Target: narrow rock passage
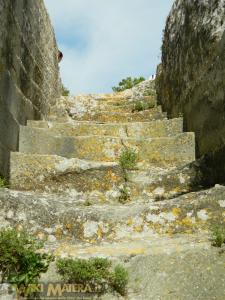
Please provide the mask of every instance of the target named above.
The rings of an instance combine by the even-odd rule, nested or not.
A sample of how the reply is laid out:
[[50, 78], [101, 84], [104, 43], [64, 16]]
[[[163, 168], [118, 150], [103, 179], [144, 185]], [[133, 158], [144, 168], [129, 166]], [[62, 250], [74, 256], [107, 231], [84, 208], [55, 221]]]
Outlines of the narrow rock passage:
[[[89, 95], [77, 97], [77, 103], [63, 97], [53, 109], [47, 121], [28, 121], [27, 126], [21, 126], [20, 133], [19, 152], [11, 154], [11, 164], [10, 189], [0, 190], [0, 204], [2, 223], [6, 225], [27, 226], [32, 233], [47, 240], [46, 251], [52, 251], [58, 256], [82, 257], [101, 256], [123, 263], [130, 272], [130, 279], [127, 299], [219, 299], [223, 299], [225, 287], [224, 272], [224, 256], [210, 246], [209, 235], [211, 226], [225, 218], [224, 209], [225, 188], [220, 186], [206, 191], [192, 192], [197, 171], [192, 167], [195, 160], [195, 141], [193, 133], [183, 132], [183, 118], [167, 119], [166, 115], [157, 104], [153, 96], [145, 96], [140, 100], [151, 104], [149, 109], [141, 111], [134, 111], [138, 99], [123, 93], [106, 95]], [[120, 161], [120, 155], [126, 150], [134, 151], [137, 155], [136, 167], [126, 170], [126, 179]], [[41, 280], [59, 280], [53, 266]], [[118, 299], [117, 295], [105, 295], [101, 299]]]

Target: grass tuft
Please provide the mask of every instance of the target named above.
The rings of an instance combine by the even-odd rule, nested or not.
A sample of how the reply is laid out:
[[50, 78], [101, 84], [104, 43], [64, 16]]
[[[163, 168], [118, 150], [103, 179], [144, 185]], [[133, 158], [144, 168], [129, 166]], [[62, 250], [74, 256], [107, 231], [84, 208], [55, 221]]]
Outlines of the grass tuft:
[[126, 295], [126, 288], [128, 281], [128, 273], [125, 268], [119, 265], [115, 267], [114, 271], [111, 271], [112, 264], [110, 260], [102, 258], [91, 258], [87, 260], [83, 259], [59, 259], [56, 264], [57, 268], [57, 271], [61, 276], [64, 282], [68, 283], [79, 284], [85, 285], [88, 284], [96, 286], [102, 285], [103, 289], [98, 290], [99, 293], [107, 292], [107, 289], [114, 291], [116, 291], [122, 295]]
[[225, 244], [225, 226], [223, 225], [219, 225], [215, 226], [212, 230], [212, 245], [216, 247], [222, 247], [223, 244]]
[[130, 170], [135, 169], [137, 163], [138, 157], [138, 156], [135, 150], [130, 149], [126, 149], [120, 154], [119, 158], [119, 162], [122, 169], [126, 170]]
[[8, 183], [7, 183], [6, 179], [1, 176], [0, 177], [0, 188], [4, 188], [8, 187]]

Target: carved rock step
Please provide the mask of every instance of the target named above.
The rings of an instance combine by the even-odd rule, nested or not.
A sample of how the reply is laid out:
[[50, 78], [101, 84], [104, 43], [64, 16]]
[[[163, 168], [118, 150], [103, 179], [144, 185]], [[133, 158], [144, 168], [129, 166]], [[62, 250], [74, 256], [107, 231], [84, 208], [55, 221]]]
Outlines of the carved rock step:
[[131, 99], [124, 97], [113, 97], [101, 98], [96, 101], [98, 103], [96, 104], [104, 105], [108, 105], [119, 106], [129, 104], [133, 104], [137, 102], [137, 101], [141, 101], [147, 103], [148, 103], [153, 107], [157, 105], [156, 98], [157, 97], [151, 96], [146, 96], [136, 99]]
[[[133, 113], [135, 108], [135, 104], [131, 104], [133, 103], [129, 104], [126, 104], [117, 106], [115, 105], [104, 105], [106, 104], [98, 105], [100, 106], [96, 109], [94, 110], [99, 111], [115, 112], [124, 113]], [[152, 108], [154, 107], [149, 107]], [[146, 109], [147, 111], [147, 108]], [[144, 112], [144, 109], [143, 110]]]
[[196, 163], [193, 163], [176, 168], [178, 167], [168, 169], [162, 168], [156, 168], [152, 167], [145, 171], [136, 170], [128, 172], [128, 182], [127, 186], [133, 199], [137, 199], [141, 197], [143, 199], [150, 199], [161, 200], [176, 197], [182, 194], [190, 192], [196, 190], [200, 190], [201, 174], [199, 168], [194, 164]]
[[45, 134], [44, 130], [35, 128], [25, 127], [21, 127], [19, 143], [19, 151], [23, 153], [38, 154], [48, 154], [57, 155], [69, 158], [77, 158], [98, 161], [117, 161], [122, 150], [129, 148], [134, 149], [138, 155], [138, 161], [144, 164], [154, 163], [164, 165], [181, 165], [195, 160], [195, 144], [194, 133], [183, 133], [173, 137], [165, 137], [149, 139], [122, 138], [96, 136], [78, 137], [55, 137]]
[[89, 203], [118, 203], [121, 201], [122, 191], [126, 185], [129, 196], [129, 201], [139, 201], [139, 199], [145, 199], [149, 202], [155, 200], [172, 197], [192, 190], [196, 179], [196, 170], [190, 165], [179, 168], [165, 169], [152, 167], [146, 171], [142, 171], [136, 170], [127, 172], [128, 181], [125, 185], [125, 176], [118, 163], [110, 163], [86, 161], [75, 159], [68, 159], [53, 155], [26, 154], [20, 153], [11, 153], [10, 188], [20, 190], [31, 190], [55, 193], [83, 193]]
[[36, 121], [28, 121], [28, 127], [46, 128], [45, 132], [51, 135], [64, 136], [87, 136], [94, 135], [103, 136], [126, 137], [140, 137], [144, 138], [149, 137], [160, 137], [173, 136], [183, 132], [183, 118], [177, 118], [175, 119], [171, 119], [169, 120], [165, 119], [148, 122], [125, 123], [117, 124], [116, 123], [98, 124], [92, 122], [88, 122], [84, 123], [83, 122], [63, 123], [50, 122]]
[[161, 108], [162, 107], [157, 107], [152, 109], [139, 112], [129, 113], [113, 112], [107, 111], [93, 112], [82, 114], [72, 114], [71, 117], [75, 120], [91, 121], [104, 122], [132, 122], [149, 121], [154, 120], [161, 119], [166, 117], [166, 113], [162, 113]]
[[[79, 245], [70, 245], [66, 243], [56, 248], [54, 252], [60, 257], [84, 258], [97, 257], [110, 258], [114, 265], [121, 264], [128, 270], [129, 276], [127, 300], [147, 300], [166, 299], [170, 300], [181, 299], [185, 300], [198, 299], [212, 300], [213, 299], [223, 299], [225, 287], [224, 276], [224, 255], [219, 254], [219, 251], [211, 246], [207, 236], [203, 234], [199, 235], [182, 235], [170, 237], [144, 236], [139, 240], [127, 240], [116, 243], [103, 243], [99, 245], [88, 246], [83, 244]], [[49, 282], [49, 278], [54, 282], [59, 282], [62, 280], [56, 272], [55, 263], [52, 263], [48, 273], [44, 274], [40, 281], [45, 282]], [[112, 294], [101, 295], [101, 300], [117, 300], [122, 298]]]
[[[118, 163], [88, 161], [80, 160], [76, 158], [68, 159], [54, 155], [23, 154], [15, 152], [16, 153], [11, 153], [10, 167], [10, 185], [11, 189], [41, 191], [56, 193], [74, 193], [95, 191], [102, 192], [106, 192], [124, 183], [124, 175]], [[106, 199], [103, 194], [99, 202]]]
[[152, 236], [152, 234], [167, 234], [186, 233], [190, 234], [211, 229], [214, 224], [219, 224], [224, 222], [224, 210], [225, 188], [220, 186], [212, 189], [203, 191], [196, 193], [190, 193], [168, 201], [162, 201], [155, 203], [133, 203], [125, 205], [94, 205], [90, 206], [78, 205], [79, 195], [70, 194], [67, 196], [59, 194], [44, 194], [28, 192], [21, 192], [4, 189], [0, 190], [0, 212], [2, 226], [24, 226], [28, 228], [30, 232], [43, 238], [47, 238], [48, 242], [65, 241], [73, 243], [79, 241], [94, 243], [105, 241], [119, 241], [132, 238], [140, 238], [143, 236]]

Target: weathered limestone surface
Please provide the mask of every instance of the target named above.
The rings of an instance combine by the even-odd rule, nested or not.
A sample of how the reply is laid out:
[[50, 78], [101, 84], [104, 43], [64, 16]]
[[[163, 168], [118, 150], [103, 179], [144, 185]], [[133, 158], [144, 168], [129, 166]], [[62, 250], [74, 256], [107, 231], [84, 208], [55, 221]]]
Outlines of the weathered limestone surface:
[[123, 173], [118, 163], [85, 161], [76, 158], [68, 159], [54, 155], [34, 155], [18, 153], [11, 153], [11, 188], [15, 189], [30, 190], [41, 190], [60, 193], [68, 191], [68, 193], [73, 189], [79, 192], [82, 191], [88, 192], [97, 190], [100, 192], [109, 190], [124, 183]]
[[15, 300], [16, 298], [16, 293], [9, 284], [7, 284], [3, 283], [5, 284], [0, 284], [0, 300]]
[[128, 148], [136, 150], [140, 162], [150, 163], [154, 162], [165, 165], [184, 164], [192, 161], [195, 159], [194, 138], [193, 133], [183, 133], [176, 136], [170, 137], [150, 138], [146, 139], [125, 137], [121, 139], [121, 138], [106, 136], [80, 136], [76, 137], [58, 136], [47, 135], [45, 129], [41, 129], [25, 127], [21, 127], [19, 147], [19, 151], [23, 153], [36, 154], [53, 154], [70, 158], [76, 157], [82, 159], [102, 161], [114, 161], [118, 160], [119, 156], [123, 149]]
[[49, 107], [54, 103], [54, 99], [60, 95], [60, 86], [59, 73], [57, 61], [57, 48], [54, 34], [43, 0], [22, 0], [16, 1], [0, 0], [0, 17], [1, 21], [0, 36], [0, 138], [0, 174], [7, 176], [9, 165], [9, 152], [17, 150], [18, 143], [19, 125], [21, 124], [25, 125], [28, 119], [40, 119], [47, 115], [49, 111]]
[[[197, 170], [191, 163], [195, 160], [194, 133], [184, 133], [182, 118], [168, 120], [162, 114], [157, 121], [154, 117], [154, 111], [162, 109], [156, 106], [156, 102], [154, 96], [143, 96], [143, 91], [139, 98], [134, 98], [128, 91], [124, 94], [100, 95], [85, 95], [74, 98], [69, 98], [67, 103], [64, 97], [58, 100], [56, 104], [52, 109], [49, 117], [55, 121], [28, 121], [27, 126], [20, 126], [19, 153], [11, 153], [11, 174], [10, 182], [13, 189], [44, 191], [50, 191], [56, 193], [66, 192], [67, 195], [71, 189], [84, 193], [88, 196], [97, 194], [101, 200], [97, 201], [91, 197], [90, 203], [119, 202], [125, 190], [130, 201], [135, 201], [143, 199], [159, 200], [164, 198], [168, 198], [194, 190], [200, 183], [200, 177]], [[93, 121], [92, 116], [103, 107], [120, 107], [121, 122], [105, 121]], [[119, 159], [121, 152], [127, 149], [133, 149], [137, 155], [137, 163], [133, 170], [124, 172], [119, 166]], [[144, 104], [151, 100], [153, 105], [137, 113], [133, 111], [133, 107], [141, 98]], [[133, 117], [138, 113], [142, 120], [126, 122], [122, 117], [127, 114]], [[108, 109], [108, 115], [115, 115]], [[131, 111], [126, 111], [128, 106]]]
[[148, 138], [161, 137], [172, 136], [177, 135], [183, 132], [183, 118], [176, 118], [169, 120], [165, 118], [165, 119], [158, 120], [146, 122], [117, 123], [106, 123], [102, 124], [94, 122], [81, 122], [61, 123], [42, 121], [28, 121], [27, 126], [34, 128], [45, 128], [45, 133], [49, 135], [60, 136], [68, 136], [72, 137], [77, 136], [106, 136], [121, 137]]
[[[129, 271], [130, 276], [127, 299], [145, 299], [149, 300], [158, 299], [208, 299], [223, 300], [225, 284], [224, 277], [224, 252], [219, 253], [218, 249], [213, 249], [209, 240], [210, 236], [209, 231], [213, 223], [217, 224], [224, 221], [225, 211], [225, 191], [224, 187], [217, 186], [213, 189], [202, 192], [189, 194], [166, 202], [162, 201], [154, 204], [147, 203], [127, 205], [101, 207], [97, 205], [87, 207], [77, 204], [74, 196], [67, 197], [55, 196], [48, 194], [29, 193], [1, 190], [0, 195], [1, 226], [13, 225], [19, 227], [26, 225], [37, 236], [48, 241], [46, 250], [54, 252], [57, 257], [89, 258], [95, 256], [107, 257], [116, 262], [122, 263]], [[52, 280], [58, 282], [61, 278], [56, 274], [54, 264], [46, 275], [42, 276], [42, 281]], [[114, 295], [107, 295], [101, 299], [119, 299]]]
[[[41, 251], [54, 253], [56, 257], [88, 258], [93, 257], [107, 257], [114, 263], [121, 263], [128, 269], [130, 276], [127, 296], [123, 297], [113, 294], [105, 294], [99, 299], [156, 300], [154, 299], [222, 300], [224, 295], [224, 252], [214, 249], [211, 245], [211, 230], [214, 225], [224, 224], [225, 214], [225, 188], [219, 185], [209, 190], [199, 191], [202, 175], [198, 164], [195, 160], [195, 146], [194, 133], [183, 131], [182, 117], [168, 120], [157, 105], [152, 93], [151, 85], [147, 82], [133, 90], [119, 94], [105, 95], [85, 95], [74, 98], [60, 98], [52, 108], [47, 121], [29, 121], [27, 126], [20, 126], [19, 152], [11, 152], [10, 189], [0, 189], [0, 227], [11, 226], [18, 228], [26, 227], [34, 235], [46, 241], [45, 248]], [[120, 152], [130, 149], [135, 150], [137, 154], [137, 163], [130, 170], [124, 170], [119, 163]], [[53, 262], [48, 272], [40, 280], [45, 281], [61, 281]], [[135, 102], [142, 100], [145, 104], [151, 100], [153, 105], [148, 105], [140, 112], [134, 112]], [[104, 121], [95, 117], [100, 110], [106, 112]], [[146, 83], [148, 95], [143, 90]], [[155, 116], [156, 112], [160, 114], [156, 120]]]
[[[90, 246], [74, 249], [73, 255], [84, 258], [87, 258], [93, 255], [99, 255], [112, 258], [114, 263], [121, 263], [129, 270], [130, 278], [128, 289], [128, 296], [124, 299], [135, 300], [145, 300], [166, 299], [173, 300], [175, 299], [194, 300], [198, 299], [203, 300], [223, 300], [225, 284], [224, 279], [224, 255], [219, 254], [218, 249], [213, 249], [205, 236], [180, 235], [175, 238], [154, 236], [150, 240], [146, 237], [137, 241], [121, 242], [116, 244], [104, 243], [104, 246]], [[55, 283], [60, 280], [56, 273], [54, 263], [47, 274], [42, 277], [42, 281], [47, 281], [50, 276]], [[100, 300], [118, 300], [123, 298], [112, 294], [101, 296]]]
[[145, 236], [149, 238], [153, 235], [157, 234], [162, 235], [167, 234], [172, 237], [175, 234], [192, 234], [204, 232], [208, 234], [213, 225], [224, 223], [225, 213], [225, 189], [222, 185], [212, 189], [195, 193], [190, 193], [167, 201], [151, 202], [148, 200], [140, 202], [132, 202], [125, 205], [119, 204], [108, 204], [102, 205], [96, 204], [90, 205], [86, 205], [87, 196], [81, 193], [71, 193], [66, 196], [63, 194], [55, 195], [57, 194], [12, 191], [5, 189], [0, 189], [0, 196], [1, 226], [12, 225], [17, 226], [21, 226], [25, 225], [31, 232], [50, 241], [52, 237], [59, 242], [59, 248], [61, 243], [71, 241], [90, 242], [91, 244], [104, 241], [112, 242], [130, 239], [139, 238]]
[[11, 188], [30, 191], [31, 190], [55, 193], [64, 193], [68, 194], [75, 190], [86, 194], [86, 197], [90, 197], [89, 202], [92, 203], [94, 194], [99, 198], [97, 203], [115, 202], [119, 200], [123, 186], [125, 182], [130, 194], [130, 200], [137, 201], [141, 199], [151, 200], [156, 199], [171, 198], [177, 195], [189, 192], [199, 188], [202, 180], [200, 172], [195, 164], [188, 164], [178, 168], [174, 167], [165, 169], [161, 167], [145, 166], [145, 170], [131, 170], [127, 171], [128, 182], [126, 183], [123, 171], [117, 162], [101, 162], [87, 161], [73, 158], [69, 159], [54, 155], [27, 154], [19, 153], [11, 153]]
[[197, 146], [197, 158], [205, 154], [205, 179], [207, 184], [214, 184], [220, 182], [224, 182], [225, 174], [225, 166], [224, 162], [225, 146], [224, 136], [225, 130], [224, 114], [225, 96], [225, 25], [224, 19], [225, 15], [225, 6], [223, 0], [213, 0], [209, 1], [197, 0], [190, 1], [182, 0], [176, 0], [170, 13], [167, 19], [162, 48], [162, 63], [159, 69], [157, 80], [157, 87], [158, 99], [164, 110], [168, 112], [169, 117], [173, 118], [183, 114], [185, 130], [194, 131], [196, 136]]

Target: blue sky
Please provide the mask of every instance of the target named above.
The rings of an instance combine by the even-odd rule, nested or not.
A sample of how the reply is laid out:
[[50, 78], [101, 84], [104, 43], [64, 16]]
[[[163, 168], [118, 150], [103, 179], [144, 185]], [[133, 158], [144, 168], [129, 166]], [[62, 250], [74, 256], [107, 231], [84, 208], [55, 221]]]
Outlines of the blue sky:
[[64, 58], [60, 65], [62, 81], [66, 87], [68, 87], [72, 94], [85, 93], [111, 92], [111, 87], [118, 84], [121, 79], [130, 76], [140, 76], [149, 77], [155, 73], [156, 67], [160, 59], [160, 49], [162, 41], [162, 32], [165, 26], [165, 20], [173, 4], [173, 0], [65, 0], [44, 0], [51, 18], [55, 30], [59, 49], [64, 53]]

